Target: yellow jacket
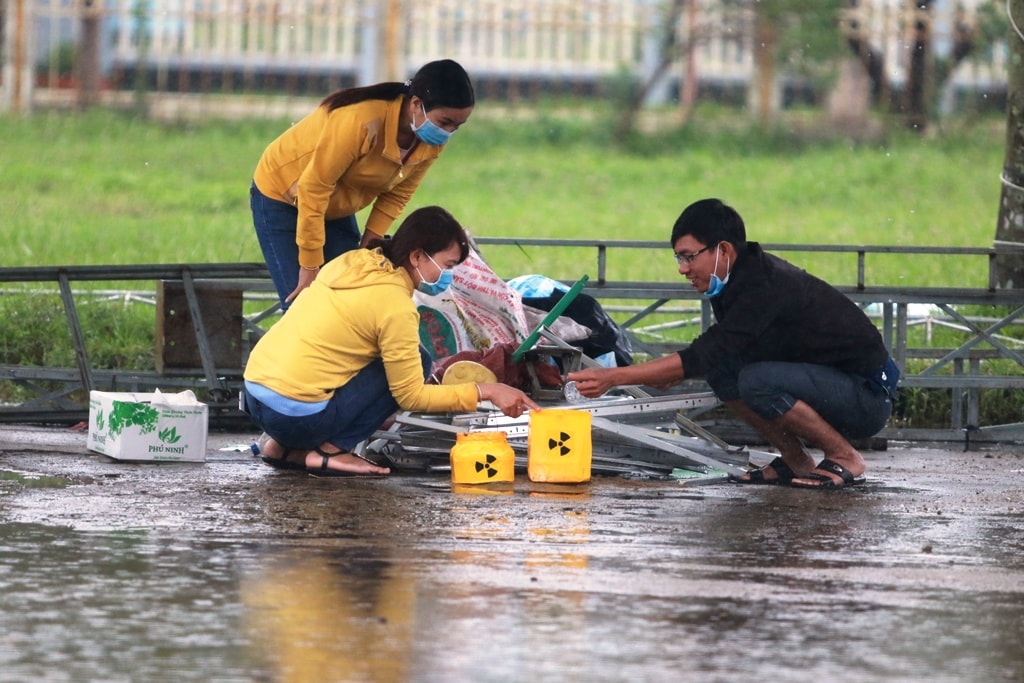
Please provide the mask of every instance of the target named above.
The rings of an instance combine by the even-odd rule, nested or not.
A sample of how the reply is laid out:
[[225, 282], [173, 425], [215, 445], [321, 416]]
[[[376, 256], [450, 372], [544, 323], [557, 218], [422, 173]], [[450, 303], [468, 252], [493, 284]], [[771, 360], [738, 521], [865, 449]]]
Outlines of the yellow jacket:
[[419, 314], [412, 298], [413, 282], [404, 268], [394, 266], [378, 250], [356, 249], [334, 259], [324, 266], [313, 283], [296, 298], [288, 311], [260, 340], [251, 352], [244, 374], [245, 379], [268, 388], [285, 397], [304, 402], [316, 402], [328, 399], [374, 359], [383, 358], [390, 391], [402, 409], [423, 412], [440, 412], [476, 409], [478, 395], [475, 385], [428, 385], [424, 383], [419, 346]]
[[315, 267], [323, 264], [324, 221], [354, 214], [373, 203], [373, 207], [365, 225], [366, 230], [382, 236], [400, 214], [443, 148], [419, 143], [403, 165], [397, 137], [403, 98], [392, 100], [369, 100], [330, 111], [321, 106], [284, 132], [266, 148], [254, 172], [255, 186], [267, 197], [294, 205], [298, 208], [297, 239], [300, 266]]

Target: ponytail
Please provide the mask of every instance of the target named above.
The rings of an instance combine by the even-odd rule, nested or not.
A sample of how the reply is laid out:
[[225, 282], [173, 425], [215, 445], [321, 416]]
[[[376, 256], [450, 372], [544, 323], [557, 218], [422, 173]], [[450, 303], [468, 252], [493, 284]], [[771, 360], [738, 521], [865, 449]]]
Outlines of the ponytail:
[[336, 109], [369, 100], [392, 100], [400, 96], [408, 97], [414, 95], [422, 99], [425, 111], [441, 107], [460, 109], [475, 106], [475, 94], [470, 78], [461, 65], [450, 59], [432, 61], [420, 68], [410, 81], [404, 83], [388, 82], [336, 91], [323, 99], [320, 104], [330, 112]]

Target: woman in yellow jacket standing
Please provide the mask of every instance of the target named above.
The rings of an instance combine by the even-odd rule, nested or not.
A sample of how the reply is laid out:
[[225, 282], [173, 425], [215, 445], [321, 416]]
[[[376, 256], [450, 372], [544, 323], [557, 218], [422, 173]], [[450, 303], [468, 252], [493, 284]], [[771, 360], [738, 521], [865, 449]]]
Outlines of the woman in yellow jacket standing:
[[427, 385], [432, 360], [419, 343], [419, 314], [412, 296], [414, 288], [434, 295], [445, 290], [452, 280], [452, 268], [468, 257], [468, 241], [462, 226], [444, 208], [433, 206], [413, 211], [391, 239], [377, 239], [370, 248], [353, 250], [327, 263], [307, 290], [295, 300], [290, 310], [262, 337], [251, 352], [244, 373], [247, 410], [253, 422], [267, 433], [259, 445], [264, 462], [275, 467], [306, 470], [319, 475], [387, 474], [390, 470], [351, 453], [355, 445], [366, 439], [399, 409], [427, 412], [474, 411], [479, 401], [488, 400], [510, 417], [539, 407], [519, 389], [498, 383]]
[[[425, 64], [408, 83], [391, 82], [337, 91], [324, 99], [318, 108], [283, 133], [266, 148], [254, 172], [250, 200], [256, 234], [284, 310], [314, 280], [323, 263], [385, 234], [403, 209], [452, 134], [468, 120], [475, 103], [474, 91], [466, 70], [450, 59]], [[373, 203], [362, 238], [354, 214]]]

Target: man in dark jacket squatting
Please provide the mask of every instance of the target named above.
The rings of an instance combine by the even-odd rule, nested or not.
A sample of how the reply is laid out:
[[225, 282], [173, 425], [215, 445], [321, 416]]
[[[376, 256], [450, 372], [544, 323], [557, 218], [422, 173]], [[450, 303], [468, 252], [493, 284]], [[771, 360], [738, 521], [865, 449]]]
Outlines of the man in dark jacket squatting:
[[[641, 364], [623, 367], [583, 369], [568, 376], [584, 396], [596, 398], [614, 386], [642, 384], [664, 388], [687, 378], [704, 377], [719, 399], [768, 440], [781, 454], [770, 463], [735, 480], [742, 483], [787, 485], [809, 488], [840, 488], [863, 481], [866, 462], [848, 440], [870, 437], [883, 429], [891, 413], [899, 373], [875, 325], [856, 304], [832, 286], [746, 240], [744, 221], [734, 209], [717, 199], [703, 199], [685, 208], [672, 229], [671, 242], [680, 271], [695, 289], [710, 299], [716, 322], [679, 352]], [[822, 449], [825, 458], [816, 464], [805, 444]]]

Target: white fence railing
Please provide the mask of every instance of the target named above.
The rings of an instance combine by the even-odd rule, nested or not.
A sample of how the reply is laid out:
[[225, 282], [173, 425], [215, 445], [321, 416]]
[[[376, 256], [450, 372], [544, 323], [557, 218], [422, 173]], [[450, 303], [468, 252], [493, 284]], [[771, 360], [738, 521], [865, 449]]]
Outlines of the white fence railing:
[[[354, 84], [406, 78], [424, 62], [446, 55], [463, 63], [476, 76], [492, 80], [591, 83], [624, 72], [644, 77], [659, 60], [667, 0], [0, 0], [3, 56], [2, 86], [9, 90], [14, 80], [55, 84], [78, 45], [87, 16], [99, 22], [99, 64], [105, 75], [133, 73], [141, 66], [153, 74], [158, 89], [169, 73], [190, 70], [231, 75], [226, 80], [236, 84], [259, 74], [328, 75], [339, 83]], [[679, 54], [667, 78], [677, 84], [690, 72], [702, 83], [746, 83], [753, 73], [751, 16], [749, 10], [731, 9], [714, 0], [691, 0], [673, 26]], [[908, 66], [913, 26], [923, 18], [910, 0], [865, 0], [838, 13], [835, 22], [849, 26], [852, 20], [884, 57], [888, 76], [893, 85], [902, 83]], [[957, 27], [974, 21], [974, 8], [992, 0], [940, 0], [927, 15], [937, 57], [949, 52]], [[957, 87], [1005, 87], [1007, 50], [1003, 46], [962, 63], [952, 78]], [[209, 80], [199, 89], [216, 90], [226, 79]]]

